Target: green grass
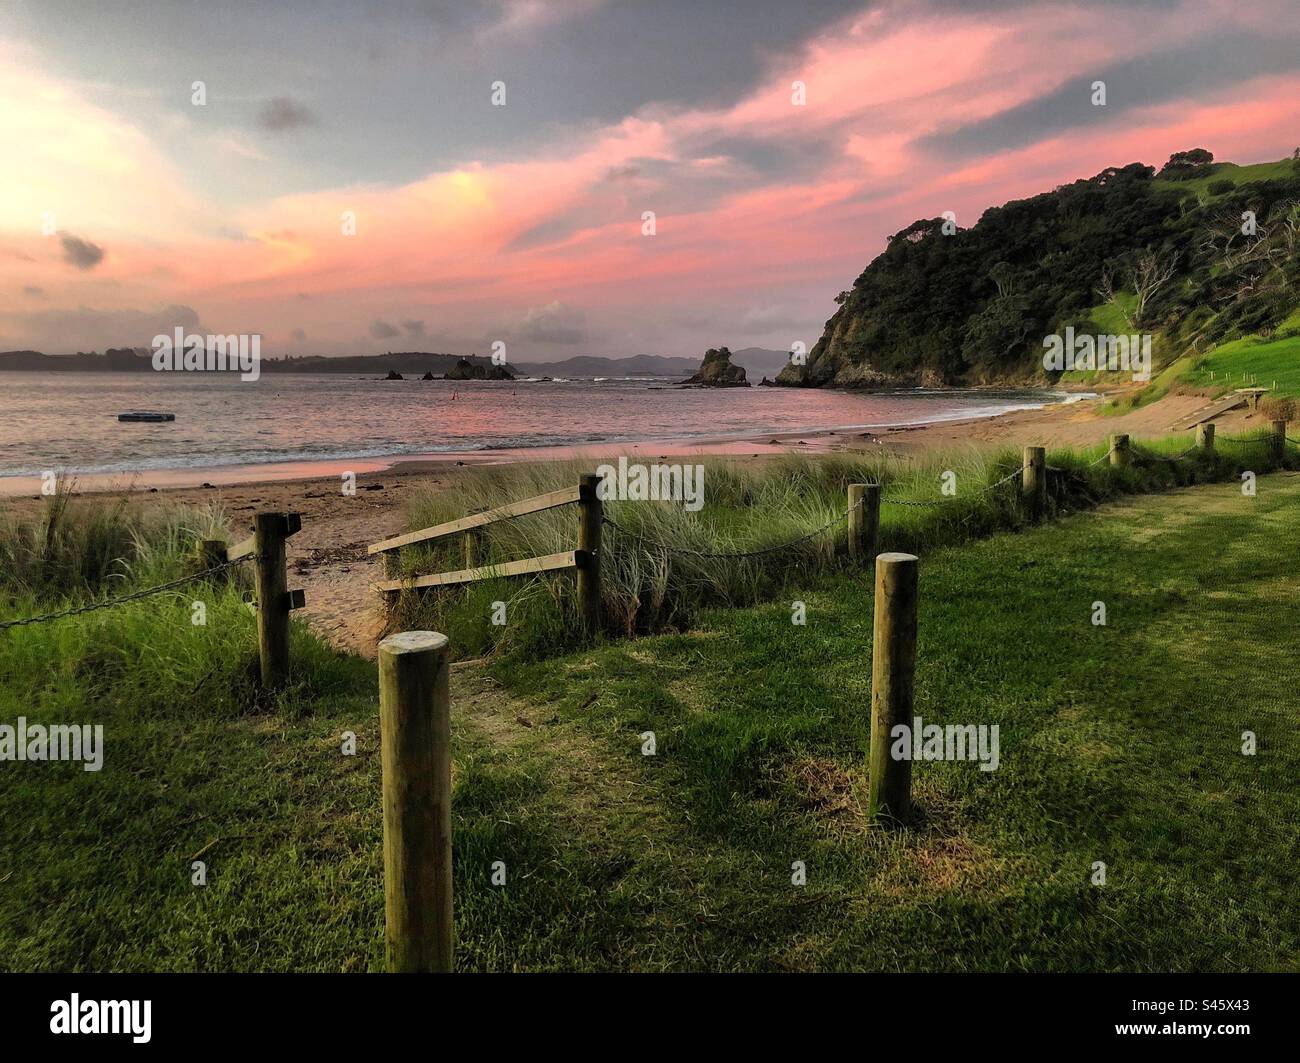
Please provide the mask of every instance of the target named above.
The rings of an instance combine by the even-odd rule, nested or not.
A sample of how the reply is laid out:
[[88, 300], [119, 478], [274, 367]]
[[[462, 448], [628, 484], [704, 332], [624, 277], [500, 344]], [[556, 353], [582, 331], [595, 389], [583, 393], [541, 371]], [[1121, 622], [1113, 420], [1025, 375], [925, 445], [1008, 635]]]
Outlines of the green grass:
[[1206, 200], [1213, 198], [1208, 191], [1208, 186], [1216, 181], [1231, 180], [1238, 186], [1252, 182], [1289, 179], [1298, 173], [1296, 161], [1289, 159], [1275, 161], [1244, 165], [1226, 162], [1216, 163], [1209, 167], [1206, 175], [1192, 180], [1158, 180], [1152, 182], [1154, 187], [1167, 191], [1191, 194]]
[[[927, 721], [999, 724], [1002, 766], [991, 774], [960, 763], [917, 764], [914, 791], [924, 819], [909, 831], [879, 831], [863, 823], [873, 588], [865, 570], [794, 570], [773, 599], [747, 608], [702, 608], [691, 631], [604, 644], [536, 662], [514, 655], [458, 671], [453, 684], [454, 826], [458, 967], [467, 970], [1292, 970], [1300, 961], [1300, 796], [1296, 709], [1300, 476], [1262, 476], [1255, 499], [1231, 483], [1129, 498], [1037, 528], [924, 550], [916, 709]], [[197, 589], [209, 608], [207, 627], [189, 625], [193, 592], [0, 635], [0, 719], [104, 723], [107, 759], [99, 774], [71, 764], [3, 764], [0, 804], [7, 839], [0, 872], [0, 967], [21, 970], [368, 970], [382, 965], [380, 778], [373, 665], [332, 652], [296, 627], [292, 696], [262, 703], [245, 680], [255, 640], [237, 589]], [[190, 885], [190, 860], [202, 851], [209, 885]], [[1239, 753], [1244, 729], [1260, 736], [1257, 757]], [[340, 755], [345, 730], [358, 734], [358, 756]], [[643, 731], [657, 733], [657, 756], [640, 755]], [[807, 603], [807, 625], [790, 623], [793, 600]], [[807, 863], [807, 885], [790, 884], [793, 861]], [[1107, 627], [1090, 623], [1095, 601], [1107, 603]], [[1096, 860], [1109, 868], [1105, 887], [1089, 883]], [[496, 860], [508, 869], [504, 888], [488, 881]], [[1141, 485], [1140, 471], [1109, 474]]]
[[1300, 335], [1293, 334], [1270, 340], [1250, 337], [1222, 344], [1212, 352], [1197, 359], [1183, 379], [1194, 386], [1216, 386], [1228, 390], [1232, 388], [1255, 386], [1271, 388], [1275, 397], [1300, 397]]

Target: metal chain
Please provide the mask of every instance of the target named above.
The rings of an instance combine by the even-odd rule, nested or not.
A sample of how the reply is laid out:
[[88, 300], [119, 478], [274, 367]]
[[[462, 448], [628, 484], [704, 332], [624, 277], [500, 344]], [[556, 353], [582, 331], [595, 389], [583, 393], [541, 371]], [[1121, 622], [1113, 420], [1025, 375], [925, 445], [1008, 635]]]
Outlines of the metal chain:
[[47, 622], [118, 606], [153, 596], [225, 571], [244, 562], [256, 559], [256, 555], [250, 554], [189, 576], [182, 577], [154, 587], [148, 588], [115, 598], [86, 604], [58, 612], [0, 622], [0, 630]]

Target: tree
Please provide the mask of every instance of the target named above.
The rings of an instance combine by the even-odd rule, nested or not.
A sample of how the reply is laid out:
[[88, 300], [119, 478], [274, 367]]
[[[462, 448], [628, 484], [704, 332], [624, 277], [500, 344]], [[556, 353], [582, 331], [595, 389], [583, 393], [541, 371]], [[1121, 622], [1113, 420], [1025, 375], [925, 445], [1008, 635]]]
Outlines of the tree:
[[1135, 326], [1140, 326], [1145, 323], [1146, 311], [1152, 299], [1174, 274], [1177, 262], [1173, 255], [1167, 254], [1161, 257], [1149, 248], [1140, 254], [1130, 271], [1130, 277], [1137, 297], [1131, 322]]

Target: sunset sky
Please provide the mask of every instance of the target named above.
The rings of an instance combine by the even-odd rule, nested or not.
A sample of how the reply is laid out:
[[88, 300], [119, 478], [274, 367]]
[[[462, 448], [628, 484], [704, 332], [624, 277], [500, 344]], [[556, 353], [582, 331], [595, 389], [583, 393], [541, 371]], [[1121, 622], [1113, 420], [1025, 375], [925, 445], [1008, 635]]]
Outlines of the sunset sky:
[[[1175, 150], [1206, 146], [1221, 160], [1252, 162], [1289, 156], [1300, 142], [1300, 17], [1295, 0], [1088, 4], [606, 1], [194, 3], [7, 0], [0, 8], [0, 349], [33, 348], [53, 353], [147, 344], [172, 328], [262, 334], [264, 355], [416, 350], [486, 353], [501, 338], [512, 361], [584, 355], [699, 355], [708, 346], [812, 347], [839, 293], [908, 222], [951, 210], [966, 227], [987, 207], [1134, 160], [1159, 165]], [[656, 236], [642, 236], [642, 212], [656, 212]], [[1106, 107], [1090, 102], [1096, 80], [1106, 82]], [[356, 235], [343, 235], [343, 212], [355, 214]], [[505, 83], [505, 106], [492, 105], [496, 81]], [[806, 85], [806, 104], [793, 101], [793, 82]], [[191, 102], [201, 80], [207, 103]]]

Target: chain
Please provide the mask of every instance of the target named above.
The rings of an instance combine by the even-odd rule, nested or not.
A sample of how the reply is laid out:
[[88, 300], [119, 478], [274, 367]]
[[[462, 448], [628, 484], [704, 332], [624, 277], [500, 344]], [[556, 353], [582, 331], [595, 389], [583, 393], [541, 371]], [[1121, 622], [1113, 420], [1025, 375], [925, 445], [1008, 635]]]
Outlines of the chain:
[[90, 603], [58, 612], [0, 622], [0, 630], [47, 622], [119, 606], [134, 601], [144, 599], [223, 572], [247, 561], [254, 560], [257, 555], [246, 555], [235, 560], [226, 562], [201, 572], [115, 598]]

